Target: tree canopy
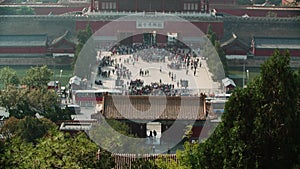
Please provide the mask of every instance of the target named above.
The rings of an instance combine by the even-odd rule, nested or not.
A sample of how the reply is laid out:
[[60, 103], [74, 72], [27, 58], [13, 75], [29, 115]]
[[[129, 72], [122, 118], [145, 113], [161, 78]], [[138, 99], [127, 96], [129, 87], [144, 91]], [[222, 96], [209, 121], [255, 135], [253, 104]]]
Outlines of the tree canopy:
[[207, 140], [202, 143], [194, 145], [187, 144], [183, 152], [178, 153], [178, 157], [181, 165], [190, 168], [286, 168], [298, 168], [300, 163], [300, 134], [300, 119], [298, 103], [299, 93], [300, 88], [299, 81], [299, 74], [294, 73], [290, 66], [290, 59], [288, 53], [282, 54], [276, 50], [273, 55], [261, 67], [261, 74], [244, 89], [239, 89], [235, 90], [226, 105], [224, 114], [222, 117], [222, 121], [211, 136]]
[[19, 83], [19, 78], [17, 76], [16, 71], [15, 71], [9, 67], [5, 67], [0, 70], [0, 80], [2, 84], [3, 84], [5, 88], [6, 87], [9, 85], [13, 85], [17, 86]]
[[11, 142], [5, 144], [5, 152], [1, 155], [0, 164], [6, 168], [72, 168], [112, 168], [114, 165], [111, 155], [106, 152], [102, 151], [98, 161], [97, 156], [98, 146], [94, 143], [89, 140], [84, 133], [80, 133], [73, 136], [60, 132], [53, 129], [48, 132], [46, 136], [38, 140], [38, 141], [35, 145], [24, 141], [19, 137], [13, 138]]
[[22, 80], [22, 84], [26, 85], [30, 88], [40, 88], [47, 87], [48, 82], [50, 81], [53, 74], [53, 72], [46, 66], [37, 67], [39, 66], [35, 67], [31, 67], [26, 73], [26, 75]]
[[203, 50], [203, 56], [208, 57], [207, 63], [209, 70], [213, 75], [213, 80], [217, 80], [221, 81], [227, 74], [228, 69], [225, 52], [223, 50], [220, 43], [217, 39], [216, 33], [213, 30], [210, 24], [207, 29], [207, 33], [206, 35], [208, 39], [204, 45], [205, 46]]
[[22, 119], [18, 119], [14, 117], [10, 117], [10, 118], [6, 120], [3, 126], [0, 131], [0, 132], [5, 138], [9, 139], [13, 137], [19, 137], [23, 140], [29, 143], [33, 143], [37, 142], [37, 140], [43, 137], [48, 131], [49, 130], [53, 128], [57, 128], [57, 127], [54, 123], [47, 119], [39, 119], [28, 116]]
[[42, 116], [47, 118], [54, 122], [61, 120], [71, 120], [72, 113], [66, 109], [62, 110], [60, 105], [59, 98], [55, 90], [48, 89], [48, 83], [50, 80], [53, 73], [47, 66], [43, 66], [39, 67], [33, 67], [28, 70], [25, 75], [21, 81], [22, 86], [18, 86], [17, 85], [20, 80], [17, 77], [15, 71], [10, 68], [6, 67], [0, 70], [0, 77], [6, 87], [0, 91], [0, 106], [5, 108], [8, 113], [10, 117], [15, 117], [21, 119], [27, 116], [35, 117], [37, 113]]
[[1, 7], [0, 14], [1, 15], [34, 15], [35, 13], [34, 9], [30, 7], [23, 6], [21, 7]]
[[72, 65], [74, 66], [81, 51], [85, 44], [92, 35], [93, 34], [92, 29], [90, 24], [89, 22], [85, 30], [79, 30], [77, 34], [77, 38], [78, 42], [77, 47], [76, 45], [75, 55]]

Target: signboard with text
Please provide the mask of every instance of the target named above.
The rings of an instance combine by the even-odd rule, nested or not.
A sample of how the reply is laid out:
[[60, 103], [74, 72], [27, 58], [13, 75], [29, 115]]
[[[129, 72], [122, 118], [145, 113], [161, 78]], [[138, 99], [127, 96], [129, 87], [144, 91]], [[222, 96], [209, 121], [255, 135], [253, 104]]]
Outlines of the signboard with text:
[[163, 21], [159, 21], [143, 20], [137, 20], [136, 23], [136, 28], [139, 29], [163, 29], [164, 27], [164, 23]]

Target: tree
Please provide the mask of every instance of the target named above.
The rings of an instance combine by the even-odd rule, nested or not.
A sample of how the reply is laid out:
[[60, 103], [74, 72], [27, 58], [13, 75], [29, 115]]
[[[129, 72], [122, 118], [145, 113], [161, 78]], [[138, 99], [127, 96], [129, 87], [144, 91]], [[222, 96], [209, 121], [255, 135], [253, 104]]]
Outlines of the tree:
[[128, 166], [128, 168], [133, 169], [158, 169], [158, 167], [159, 166], [155, 165], [154, 160], [150, 159], [140, 158], [138, 158], [134, 160], [131, 164], [131, 166]]
[[197, 151], [193, 151], [194, 149], [187, 148], [178, 155], [178, 159], [182, 159], [179, 163], [185, 166], [197, 166], [197, 168], [295, 168], [299, 167], [300, 137], [300, 119], [298, 103], [299, 92], [300, 88], [299, 83], [299, 74], [295, 74], [290, 67], [289, 62], [289, 53], [281, 54], [277, 49], [271, 58], [266, 61], [261, 67], [261, 75], [249, 84], [246, 89], [236, 89], [225, 106], [225, 112], [222, 117], [222, 121], [211, 136], [197, 147]]
[[211, 44], [206, 44], [206, 45], [203, 51], [203, 55], [209, 58], [207, 62], [209, 68], [213, 75], [213, 80], [222, 80], [228, 73], [228, 69], [225, 52], [223, 50], [220, 43], [217, 39], [216, 33], [213, 30], [211, 25], [209, 25], [207, 29], [207, 37], [209, 40]]
[[55, 124], [47, 123], [43, 123], [43, 121], [33, 117], [25, 117], [25, 118], [19, 121], [18, 126], [19, 129], [16, 134], [23, 140], [27, 142], [36, 143], [37, 139], [42, 138], [50, 128], [54, 128], [55, 126]]
[[59, 105], [55, 105], [51, 111], [48, 111], [44, 114], [42, 114], [44, 117], [52, 121], [52, 122], [56, 122], [66, 120], [73, 120], [72, 115], [75, 115], [75, 113], [70, 111], [69, 109], [62, 109]]
[[110, 155], [103, 152], [98, 160], [96, 153], [98, 150], [98, 146], [86, 137], [85, 133], [80, 133], [74, 136], [70, 136], [69, 134], [65, 134], [61, 132], [56, 129], [50, 129], [44, 137], [38, 140], [38, 141], [35, 145], [30, 143], [25, 142], [19, 137], [14, 137], [11, 141], [6, 143], [4, 152], [1, 156], [0, 162], [0, 166], [5, 166], [5, 168], [101, 168], [105, 169], [114, 167], [114, 163]]
[[266, 15], [266, 17], [277, 17], [277, 13], [276, 12], [268, 11]]
[[239, 0], [236, 2], [240, 5], [252, 5], [252, 1], [250, 0]]
[[213, 45], [214, 47], [217, 38], [216, 34], [212, 29], [212, 27], [209, 23], [207, 30], [207, 36]]
[[16, 125], [19, 121], [20, 120], [14, 117], [10, 117], [10, 118], [4, 121], [4, 125], [1, 127], [0, 132], [0, 133], [4, 138], [9, 139], [15, 134], [13, 133], [17, 133], [18, 130], [18, 128], [19, 130], [18, 125]]
[[22, 80], [22, 83], [28, 86], [29, 89], [34, 88], [46, 88], [49, 81], [50, 81], [53, 74], [53, 72], [45, 65], [46, 66], [38, 67], [32, 67], [27, 71], [25, 76]]
[[17, 76], [16, 71], [15, 71], [9, 67], [5, 67], [0, 70], [0, 80], [1, 82], [4, 86], [5, 87], [9, 85], [12, 85], [17, 86], [19, 84], [19, 80]]
[[300, 148], [300, 140], [299, 136], [300, 130], [300, 120], [299, 107], [297, 107], [298, 99], [298, 94], [300, 89], [297, 83], [297, 78], [290, 68], [290, 60], [288, 51], [285, 55], [279, 54], [281, 53], [277, 50], [273, 53], [273, 57], [262, 66], [261, 81], [259, 88], [259, 91], [262, 95], [261, 99], [262, 106], [259, 110], [255, 122], [255, 127], [256, 135], [255, 140], [258, 145], [257, 149], [262, 157], [258, 159], [258, 163], [264, 168], [272, 166], [271, 168], [292, 168], [299, 156]]
[[35, 13], [33, 9], [29, 7], [23, 6], [21, 7], [16, 10], [16, 14], [19, 15], [35, 15]]
[[56, 94], [54, 90], [47, 90], [36, 88], [37, 89], [33, 89], [29, 92], [28, 92], [26, 97], [28, 98], [29, 102], [30, 105], [35, 108], [35, 110], [41, 114], [41, 115], [45, 115], [47, 112], [48, 111], [54, 111], [55, 106], [57, 106], [59, 105], [58, 100], [59, 99], [57, 94]]
[[81, 51], [84, 46], [88, 40], [92, 35], [93, 34], [92, 29], [90, 24], [89, 22], [85, 30], [79, 30], [77, 34], [77, 39], [79, 43], [77, 45], [75, 51], [75, 56], [72, 64], [73, 68]]
[[62, 120], [70, 120], [73, 118], [70, 116], [76, 114], [74, 113], [73, 113], [67, 109], [62, 109], [60, 105], [59, 98], [59, 97], [54, 90], [34, 89], [31, 90], [31, 91], [27, 93], [26, 97], [28, 101], [29, 106], [30, 106], [32, 111], [38, 113], [42, 116], [49, 119], [54, 122], [56, 122]]
[[7, 120], [5, 121], [4, 125], [1, 129], [0, 131], [2, 135], [9, 140], [10, 138], [14, 137], [18, 137], [23, 141], [31, 143], [36, 143], [36, 141], [44, 136], [47, 132], [49, 130], [52, 128], [57, 128], [55, 124], [47, 119], [39, 119], [31, 117], [30, 118], [29, 116], [22, 119], [16, 119], [15, 117], [11, 117]]
[[89, 131], [89, 137], [96, 143], [104, 149], [108, 151], [110, 151], [114, 153], [127, 153], [131, 154], [142, 153], [148, 153], [152, 152], [150, 147], [145, 147], [144, 144], [144, 139], [135, 139], [133, 135], [129, 133], [129, 127], [124, 123], [117, 120], [111, 119], [101, 119], [101, 123], [95, 124], [94, 123], [92, 127]]
[[0, 91], [0, 106], [5, 108], [11, 118], [13, 116], [20, 119], [25, 117], [26, 116], [35, 116], [36, 112], [32, 110], [29, 104], [29, 100], [27, 98], [27, 90], [25, 90], [18, 88], [15, 86], [8, 85], [4, 90]]
[[18, 98], [19, 92], [19, 91], [15, 86], [9, 85], [4, 89], [6, 90], [0, 90], [0, 106], [5, 108], [8, 113], [13, 112], [16, 108], [16, 106], [19, 101], [19, 96]]
[[221, 43], [219, 41], [215, 41], [215, 48], [218, 54], [220, 59], [223, 66], [224, 72], [226, 77], [228, 74], [228, 66], [226, 58], [226, 55], [221, 46]]
[[54, 122], [61, 120], [71, 120], [73, 113], [67, 109], [61, 109], [61, 108], [58, 96], [54, 90], [45, 89], [45, 87], [40, 89], [41, 88], [36, 88], [29, 90], [27, 89], [17, 88], [14, 86], [9, 85], [6, 89], [0, 91], [0, 106], [5, 107], [7, 112], [8, 112], [10, 117], [15, 117], [21, 119], [27, 116], [36, 117], [37, 112], [39, 115], [49, 119]]
[[[35, 13], [35, 11], [33, 10], [34, 9], [29, 7], [23, 6], [19, 8], [13, 7], [5, 7], [1, 8], [0, 15], [34, 15]], [[16, 4], [17, 3], [20, 3], [24, 1], [20, 0], [17, 0]]]

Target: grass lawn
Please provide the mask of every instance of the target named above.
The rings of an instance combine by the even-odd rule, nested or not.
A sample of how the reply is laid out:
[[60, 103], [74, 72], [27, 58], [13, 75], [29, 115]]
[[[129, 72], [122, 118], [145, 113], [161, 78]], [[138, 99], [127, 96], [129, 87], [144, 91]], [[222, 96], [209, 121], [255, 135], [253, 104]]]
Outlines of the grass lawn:
[[[229, 71], [229, 75], [233, 76], [237, 76], [241, 78], [243, 77], [243, 71]], [[259, 72], [254, 72], [250, 71], [249, 73], [249, 77], [250, 81], [254, 79], [254, 78], [260, 74]], [[246, 76], [247, 78], [246, 71], [244, 75], [246, 79]]]
[[[241, 87], [243, 82], [243, 71], [229, 71], [228, 74], [229, 72], [229, 77], [230, 77], [234, 80], [237, 85]], [[257, 76], [261, 73], [252, 71], [250, 71], [249, 74], [249, 81], [251, 81]], [[246, 71], [244, 75], [245, 77], [245, 83], [247, 83], [247, 76]]]
[[[71, 67], [56, 67], [55, 69], [52, 67], [48, 67], [54, 74], [51, 78], [51, 80], [54, 80], [54, 77], [56, 81], [61, 81], [61, 83], [63, 86], [67, 85], [68, 82], [70, 78], [73, 74], [73, 69], [72, 71]], [[26, 75], [27, 70], [31, 68], [31, 66], [10, 66], [10, 68], [14, 69], [16, 71], [17, 75], [18, 76], [20, 80]], [[2, 85], [0, 81], [0, 87], [2, 87], [3, 83]], [[62, 71], [61, 77], [60, 75], [61, 69]], [[4, 68], [2, 67], [0, 67], [0, 68]]]

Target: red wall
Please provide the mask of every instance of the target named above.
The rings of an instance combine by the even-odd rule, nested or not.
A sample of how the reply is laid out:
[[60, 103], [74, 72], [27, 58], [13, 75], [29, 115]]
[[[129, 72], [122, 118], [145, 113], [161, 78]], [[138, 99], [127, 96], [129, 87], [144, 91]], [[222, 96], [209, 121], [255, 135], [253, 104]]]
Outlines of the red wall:
[[143, 41], [143, 36], [144, 35], [141, 34], [133, 36], [133, 43], [139, 43]]
[[207, 33], [207, 29], [210, 24], [211, 26], [213, 31], [217, 34], [217, 38], [220, 39], [222, 39], [224, 35], [224, 23], [220, 21], [221, 22], [190, 22], [192, 23], [198, 28], [205, 34]]
[[55, 48], [50, 52], [55, 53], [74, 53], [74, 48], [70, 48], [66, 49], [68, 48], [60, 49]]
[[235, 0], [210, 0], [209, 3], [212, 4], [222, 4], [229, 5], [236, 4]]
[[[206, 34], [208, 26], [211, 25], [214, 32], [216, 32], [218, 39], [222, 38], [224, 34], [224, 23], [220, 21], [221, 22], [191, 22], [193, 25], [186, 26], [188, 22], [170, 22], [168, 21], [164, 22], [164, 29], [142, 29], [138, 29], [137, 30], [135, 21], [125, 21], [113, 22], [106, 26], [105, 25], [110, 22], [106, 21], [76, 21], [76, 31], [80, 30], [85, 29], [89, 22], [91, 26], [94, 33], [97, 31], [101, 34], [98, 35], [105, 36], [118, 36], [119, 31], [120, 32], [130, 32], [138, 34], [142, 34], [147, 32], [151, 32], [154, 30], [156, 30], [157, 34], [160, 34], [165, 35], [169, 32], [175, 33], [175, 32], [179, 33], [180, 38], [181, 37], [186, 36], [190, 37], [197, 36], [201, 36], [201, 32], [202, 33]], [[158, 42], [163, 41], [165, 41], [164, 38], [158, 36], [157, 38]], [[141, 38], [135, 38], [133, 41], [135, 42], [136, 40]], [[103, 28], [99, 31], [98, 30], [101, 28]]]
[[75, 44], [73, 44], [69, 42], [64, 39], [62, 40], [53, 46], [52, 45], [51, 49], [52, 47], [51, 52], [56, 53], [74, 53], [75, 51]]
[[45, 47], [8, 47], [4, 48], [0, 48], [0, 53], [47, 53], [47, 48]]
[[242, 9], [226, 8], [228, 9], [220, 8], [216, 8], [217, 12], [220, 13], [224, 13], [233, 15], [237, 16], [241, 16], [245, 14], [246, 14], [251, 17], [265, 17], [268, 13], [269, 12], [276, 13], [277, 15], [277, 17], [292, 17], [299, 16], [300, 14], [300, 9], [298, 10], [287, 10], [289, 9], [283, 10], [277, 10], [255, 9]]
[[227, 54], [225, 55], [246, 55], [250, 50], [249, 48], [249, 51], [241, 50], [232, 50], [228, 49], [223, 51]]
[[[78, 11], [82, 11], [84, 7], [33, 7], [36, 14], [39, 15], [48, 15], [51, 11], [53, 15], [58, 15], [70, 12]], [[87, 6], [88, 8], [88, 5]]]
[[94, 33], [102, 27], [108, 23], [110, 22], [108, 21], [76, 21], [76, 31], [82, 30], [86, 29], [86, 28], [89, 22], [89, 24], [90, 24], [93, 31], [93, 33]]
[[209, 126], [198, 125], [194, 125], [192, 128], [192, 138], [199, 138], [199, 137], [201, 133], [201, 137], [208, 137], [211, 129]]
[[[255, 51], [254, 55], [257, 56], [271, 56], [274, 52], [275, 49], [255, 49]], [[289, 50], [290, 56], [293, 56], [300, 57], [300, 50]], [[280, 50], [280, 51], [283, 55], [285, 52], [285, 50]]]

